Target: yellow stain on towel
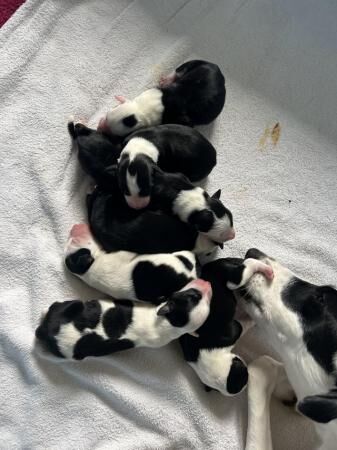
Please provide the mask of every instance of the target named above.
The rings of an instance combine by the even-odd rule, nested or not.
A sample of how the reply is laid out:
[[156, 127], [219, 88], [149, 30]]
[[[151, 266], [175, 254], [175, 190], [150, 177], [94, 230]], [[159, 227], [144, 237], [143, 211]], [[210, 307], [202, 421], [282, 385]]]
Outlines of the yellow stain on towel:
[[272, 127], [267, 127], [264, 131], [259, 141], [259, 145], [258, 148], [261, 152], [266, 150], [269, 143], [272, 143], [274, 147], [276, 146], [280, 138], [281, 128], [279, 122], [278, 122]]

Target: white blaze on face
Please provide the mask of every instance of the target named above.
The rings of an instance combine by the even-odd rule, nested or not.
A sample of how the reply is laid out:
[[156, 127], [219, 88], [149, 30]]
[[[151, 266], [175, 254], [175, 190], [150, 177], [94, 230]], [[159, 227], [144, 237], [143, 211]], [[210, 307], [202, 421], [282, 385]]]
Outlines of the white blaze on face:
[[212, 228], [208, 231], [204, 233], [206, 235], [217, 242], [224, 242], [235, 238], [235, 232], [231, 224], [230, 218], [226, 213], [223, 217], [219, 218], [213, 213], [214, 219], [215, 219], [213, 223]]
[[130, 162], [132, 162], [136, 156], [141, 154], [147, 156], [157, 164], [159, 153], [158, 148], [152, 143], [144, 138], [140, 137], [133, 137], [127, 144], [123, 149], [120, 156], [125, 155], [129, 156]]

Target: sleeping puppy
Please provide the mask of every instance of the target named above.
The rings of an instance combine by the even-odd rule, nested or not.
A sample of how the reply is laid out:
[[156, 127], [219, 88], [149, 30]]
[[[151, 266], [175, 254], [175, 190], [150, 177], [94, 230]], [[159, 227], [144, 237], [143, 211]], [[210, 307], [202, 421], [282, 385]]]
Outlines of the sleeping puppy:
[[179, 172], [188, 177], [190, 181], [197, 182], [207, 177], [216, 164], [216, 151], [210, 142], [197, 131], [191, 128], [181, 125], [168, 124], [136, 131], [122, 142], [124, 147], [121, 153], [119, 161], [119, 174], [120, 186], [130, 207], [137, 209], [145, 208], [150, 202], [153, 180], [153, 167], [156, 163], [159, 168], [166, 172]]
[[162, 78], [158, 87], [147, 90], [131, 101], [121, 96], [114, 97], [121, 104], [108, 112], [105, 118], [101, 119], [98, 129], [120, 136], [124, 136], [140, 128], [169, 123], [173, 123], [191, 126], [209, 124], [220, 114], [224, 106], [226, 93], [224, 76], [217, 65], [206, 61], [198, 60], [192, 60], [183, 64], [176, 69], [174, 73]]
[[151, 347], [155, 348], [164, 346], [184, 333], [192, 332], [202, 324], [208, 315], [211, 296], [211, 288], [208, 282], [198, 279], [192, 281], [181, 290], [165, 298], [165, 302], [158, 306], [147, 304], [134, 303], [130, 301], [93, 300], [85, 302], [78, 300], [53, 303], [36, 331], [36, 337], [41, 340], [50, 352], [59, 357], [70, 358], [81, 360], [88, 356], [102, 356], [136, 347]]
[[101, 186], [105, 186], [109, 187], [110, 181], [110, 176], [106, 168], [112, 165], [116, 165], [122, 148], [121, 139], [117, 137], [113, 138], [106, 135], [93, 129], [91, 129], [80, 123], [75, 124], [73, 120], [68, 121], [68, 130], [70, 135], [77, 146], [78, 150], [78, 159], [84, 171], [94, 178], [97, 182], [99, 181]]
[[92, 194], [87, 195], [88, 219], [91, 230], [95, 238], [106, 252], [112, 252], [123, 250], [140, 254], [172, 253], [182, 250], [188, 250], [198, 254], [212, 252], [216, 247], [213, 241], [206, 236], [197, 232], [193, 226], [183, 222], [174, 216], [147, 210], [138, 211], [128, 207], [122, 194], [116, 185], [116, 189], [108, 193], [103, 191], [96, 187]]
[[337, 374], [336, 356], [337, 352], [337, 290], [329, 286], [318, 286], [301, 279], [288, 269], [273, 259], [256, 249], [251, 249], [246, 253], [246, 258], [256, 258], [272, 267], [274, 274], [274, 280], [267, 280], [259, 274], [254, 275], [244, 287], [236, 291], [236, 296], [241, 300], [247, 311], [256, 322], [258, 326], [281, 357], [290, 382], [298, 399], [297, 409], [303, 414], [316, 422], [316, 429], [322, 441], [321, 449], [335, 449], [337, 440]]
[[193, 226], [199, 232], [205, 235], [216, 243], [221, 244], [226, 241], [234, 239], [235, 233], [233, 226], [233, 216], [230, 210], [227, 209], [220, 200], [221, 190], [210, 196], [200, 187], [195, 187], [186, 177], [181, 174], [174, 174], [164, 173], [157, 166], [154, 170], [154, 181], [151, 208], [157, 208], [169, 214], [173, 214], [179, 217], [183, 221]]
[[213, 261], [202, 267], [201, 278], [209, 281], [212, 287], [212, 299], [210, 313], [203, 325], [196, 332], [196, 337], [186, 334], [179, 339], [186, 360], [195, 371], [205, 386], [206, 390], [216, 389], [226, 396], [232, 396], [238, 394], [246, 387], [248, 379], [248, 373], [246, 365], [238, 356], [232, 353], [233, 348], [243, 331], [242, 325], [234, 319], [236, 303], [232, 289], [245, 285], [254, 273], [259, 272], [268, 279], [272, 279], [273, 275], [271, 267], [254, 259], [243, 260], [236, 258], [226, 258]]
[[140, 255], [131, 252], [121, 251], [107, 254], [97, 245], [86, 223], [72, 226], [65, 252], [65, 263], [67, 268], [90, 286], [117, 299], [123, 299], [147, 301], [158, 304], [160, 297], [168, 296], [182, 288], [190, 281], [196, 278], [195, 255], [187, 251], [176, 252], [172, 254]]

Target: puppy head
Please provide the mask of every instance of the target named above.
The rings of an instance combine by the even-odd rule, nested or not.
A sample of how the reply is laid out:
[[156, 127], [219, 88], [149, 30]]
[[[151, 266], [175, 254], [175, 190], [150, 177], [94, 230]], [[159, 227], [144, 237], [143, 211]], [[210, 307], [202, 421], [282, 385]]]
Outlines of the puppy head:
[[139, 118], [137, 112], [137, 104], [132, 100], [128, 100], [124, 99], [120, 100], [121, 104], [110, 110], [104, 119], [100, 121], [99, 128], [102, 131], [108, 132], [110, 134], [121, 136], [125, 136], [129, 134], [137, 129], [141, 126]]
[[90, 267], [94, 261], [95, 257], [100, 252], [100, 248], [94, 239], [87, 224], [77, 224], [72, 227], [65, 250], [65, 264], [70, 271], [78, 275], [83, 275]]
[[335, 354], [337, 350], [337, 291], [329, 286], [317, 286], [301, 279], [283, 265], [256, 249], [251, 249], [246, 253], [246, 258], [255, 258], [271, 266], [273, 270], [274, 276], [271, 280], [259, 273], [254, 274], [243, 288], [236, 291], [236, 296], [243, 300], [246, 309], [276, 343], [280, 351], [294, 351], [306, 349], [308, 353], [326, 373], [330, 374], [336, 370]]
[[221, 189], [211, 196], [210, 196], [204, 191], [203, 194], [205, 201], [205, 208], [192, 212], [189, 218], [189, 222], [196, 227], [198, 231], [204, 234], [214, 241], [219, 244], [229, 240], [234, 239], [235, 235], [233, 224], [233, 216], [230, 210], [226, 208], [220, 200]]
[[129, 206], [134, 209], [142, 209], [149, 205], [153, 181], [153, 163], [149, 157], [141, 154], [136, 156], [131, 160], [128, 154], [122, 154], [119, 163], [118, 175], [120, 188]]
[[158, 316], [164, 316], [170, 323], [173, 327], [184, 327], [187, 333], [194, 331], [200, 327], [206, 319], [209, 313], [212, 291], [210, 283], [200, 279], [196, 279], [187, 284], [184, 288], [165, 299], [165, 303], [159, 306], [157, 312]]
[[82, 301], [78, 300], [74, 300], [72, 301], [56, 302], [52, 304], [47, 312], [43, 317], [39, 326], [35, 332], [36, 338], [41, 341], [50, 352], [59, 357], [64, 357], [57, 344], [57, 336], [60, 331], [61, 326], [74, 320], [76, 316], [82, 313], [84, 306]]

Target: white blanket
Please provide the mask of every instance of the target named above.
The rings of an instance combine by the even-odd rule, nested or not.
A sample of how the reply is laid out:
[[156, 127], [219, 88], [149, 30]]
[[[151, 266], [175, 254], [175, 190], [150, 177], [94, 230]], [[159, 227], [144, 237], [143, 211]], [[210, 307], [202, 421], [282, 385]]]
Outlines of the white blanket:
[[[246, 395], [228, 400], [215, 392], [207, 394], [191, 369], [184, 363], [177, 342], [159, 350], [138, 349], [104, 358], [87, 360], [80, 363], [48, 361], [36, 355], [33, 335], [41, 313], [51, 302], [74, 298], [89, 299], [96, 294], [64, 270], [62, 259], [63, 248], [71, 225], [86, 218], [84, 202], [88, 181], [79, 168], [66, 131], [67, 117], [72, 114], [89, 119], [91, 126], [112, 103], [114, 93], [133, 97], [155, 81], [160, 74], [195, 56], [217, 62], [225, 72], [228, 95], [224, 111], [212, 127], [204, 129], [218, 150], [218, 164], [210, 178], [209, 191], [222, 187], [224, 203], [234, 212], [237, 239], [225, 246], [224, 255], [242, 256], [247, 248], [256, 246], [280, 259], [302, 275], [316, 282], [336, 283], [336, 247], [337, 94], [336, 2], [308, 0], [156, 1], [102, 0], [28, 0], [0, 32], [0, 128], [1, 132], [0, 195], [1, 220], [0, 319], [0, 449], [220, 449], [237, 450], [243, 448], [246, 428]], [[275, 401], [272, 409], [275, 450], [312, 449], [312, 424]], [[253, 330], [242, 343], [242, 352], [250, 358], [264, 345], [256, 342]]]

